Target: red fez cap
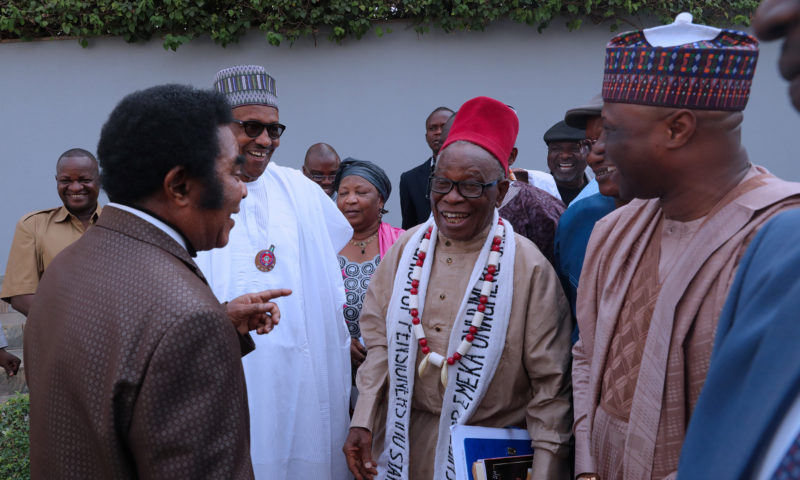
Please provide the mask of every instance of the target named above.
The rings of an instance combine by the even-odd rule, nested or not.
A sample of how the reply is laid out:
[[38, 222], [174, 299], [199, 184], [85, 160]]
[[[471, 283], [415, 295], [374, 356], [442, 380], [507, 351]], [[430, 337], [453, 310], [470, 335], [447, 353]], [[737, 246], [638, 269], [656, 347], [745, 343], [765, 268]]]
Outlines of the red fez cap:
[[508, 160], [515, 143], [517, 137], [519, 126], [517, 115], [510, 107], [499, 101], [488, 97], [476, 97], [466, 102], [458, 111], [447, 138], [441, 149], [442, 151], [455, 141], [466, 141], [482, 147], [493, 155], [503, 167], [506, 172], [508, 171]]

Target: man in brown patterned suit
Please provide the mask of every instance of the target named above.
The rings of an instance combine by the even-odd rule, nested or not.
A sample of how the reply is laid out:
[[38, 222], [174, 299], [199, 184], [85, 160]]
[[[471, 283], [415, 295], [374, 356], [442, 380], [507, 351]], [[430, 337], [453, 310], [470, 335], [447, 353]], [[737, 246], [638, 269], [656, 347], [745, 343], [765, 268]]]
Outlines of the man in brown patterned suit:
[[251, 340], [247, 330], [268, 331], [280, 314], [269, 299], [290, 293], [281, 289], [242, 296], [222, 307], [192, 259], [195, 251], [224, 246], [246, 188], [239, 179], [242, 163], [230, 125], [230, 109], [221, 95], [170, 84], [133, 93], [119, 103], [102, 129], [98, 150], [105, 188], [111, 201], [91, 230], [56, 258], [43, 276], [28, 317], [24, 348], [31, 399], [31, 477], [36, 478], [122, 479], [127, 478], [199, 478], [250, 479], [253, 475], [249, 452], [248, 406], [240, 356]]

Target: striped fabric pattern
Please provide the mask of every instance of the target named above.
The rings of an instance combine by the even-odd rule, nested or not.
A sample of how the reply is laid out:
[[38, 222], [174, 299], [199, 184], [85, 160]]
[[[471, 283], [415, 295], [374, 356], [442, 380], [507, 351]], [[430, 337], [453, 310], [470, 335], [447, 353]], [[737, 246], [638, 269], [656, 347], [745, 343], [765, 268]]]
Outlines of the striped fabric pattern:
[[709, 110], [742, 111], [747, 103], [758, 56], [758, 41], [747, 33], [731, 30], [722, 30], [716, 38], [672, 47], [654, 47], [648, 43], [642, 31], [629, 32], [613, 38], [607, 45], [602, 95], [605, 102], [612, 102]]
[[214, 86], [216, 91], [225, 95], [232, 108], [244, 105], [265, 105], [278, 108], [275, 79], [269, 75], [262, 66], [254, 65], [238, 65], [221, 70], [215, 75]]

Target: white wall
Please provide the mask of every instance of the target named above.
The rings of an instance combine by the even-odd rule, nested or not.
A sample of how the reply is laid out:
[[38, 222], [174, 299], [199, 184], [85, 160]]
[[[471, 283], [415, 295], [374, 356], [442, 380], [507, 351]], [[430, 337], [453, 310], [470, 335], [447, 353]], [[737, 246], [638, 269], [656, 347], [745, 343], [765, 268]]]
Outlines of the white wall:
[[[466, 100], [478, 95], [489, 95], [517, 108], [521, 121], [518, 165], [545, 170], [545, 147], [541, 139], [543, 132], [562, 117], [565, 110], [583, 103], [600, 90], [605, 42], [613, 35], [606, 26], [586, 26], [572, 33], [556, 21], [541, 35], [533, 28], [508, 23], [492, 25], [486, 32], [417, 34], [402, 24], [392, 24], [394, 32], [381, 38], [372, 35], [336, 46], [323, 37], [272, 48], [256, 30], [240, 43], [223, 49], [207, 39], [196, 40], [174, 52], [165, 51], [158, 40], [143, 44], [127, 44], [119, 39], [93, 39], [85, 50], [74, 40], [0, 44], [0, 159], [2, 166], [0, 185], [5, 207], [0, 210], [0, 273], [4, 272], [15, 223], [25, 212], [59, 205], [53, 177], [57, 155], [72, 146], [95, 150], [101, 126], [115, 104], [129, 92], [154, 85], [174, 82], [209, 88], [216, 70], [238, 63], [263, 64], [277, 80], [281, 120], [288, 127], [272, 160], [299, 168], [308, 145], [321, 141], [332, 144], [343, 158], [347, 156], [379, 162], [387, 171], [395, 189], [388, 203], [388, 221], [400, 225], [397, 189], [400, 173], [422, 162], [430, 153], [424, 140], [424, 119], [435, 106], [444, 105], [456, 109]], [[795, 164], [794, 139], [800, 119], [788, 104], [786, 83], [778, 76], [776, 63], [780, 45], [764, 44], [743, 129], [743, 138], [753, 160], [785, 178], [800, 180], [800, 167]]]

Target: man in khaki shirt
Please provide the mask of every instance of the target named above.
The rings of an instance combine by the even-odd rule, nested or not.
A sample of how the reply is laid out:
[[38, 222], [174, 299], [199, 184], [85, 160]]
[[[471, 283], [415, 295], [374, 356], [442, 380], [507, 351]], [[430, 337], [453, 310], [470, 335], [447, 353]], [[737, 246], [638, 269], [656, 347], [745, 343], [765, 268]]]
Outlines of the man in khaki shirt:
[[531, 241], [513, 232], [509, 222], [502, 220], [496, 210], [508, 188], [507, 162], [518, 132], [518, 121], [513, 111], [500, 101], [480, 96], [461, 107], [430, 179], [432, 218], [402, 235], [385, 256], [370, 283], [359, 320], [368, 353], [356, 376], [359, 394], [344, 452], [355, 479], [390, 478], [421, 480], [455, 478], [455, 465], [450, 451], [449, 426], [456, 424], [502, 427], [514, 425], [527, 427], [534, 449], [533, 479], [568, 479], [572, 417], [570, 403], [570, 309], [551, 265]]
[[0, 293], [0, 297], [18, 311], [27, 316], [33, 295], [36, 291], [43, 272], [59, 252], [79, 238], [96, 220], [100, 212], [97, 202], [100, 186], [99, 170], [95, 157], [86, 150], [75, 148], [64, 152], [57, 161], [56, 172], [57, 190], [63, 205], [56, 208], [32, 212], [23, 216], [17, 224]]

